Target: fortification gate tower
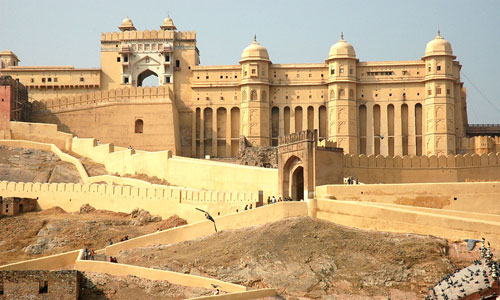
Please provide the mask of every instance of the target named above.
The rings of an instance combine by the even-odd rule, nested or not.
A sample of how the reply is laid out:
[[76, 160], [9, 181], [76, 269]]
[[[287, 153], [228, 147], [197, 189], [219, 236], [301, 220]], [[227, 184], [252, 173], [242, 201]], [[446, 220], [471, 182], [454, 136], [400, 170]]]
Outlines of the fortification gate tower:
[[269, 99], [269, 66], [271, 63], [267, 49], [262, 46], [256, 41], [255, 36], [253, 43], [244, 49], [240, 62], [241, 66], [241, 107], [241, 134], [247, 137], [248, 141], [254, 146], [269, 146], [270, 142], [269, 115], [270, 108]]
[[353, 46], [344, 40], [342, 34], [340, 40], [331, 47], [327, 61], [329, 73], [328, 80], [328, 110], [329, 114], [328, 127], [328, 139], [337, 142], [338, 147], [342, 147], [347, 153], [358, 153], [357, 111], [356, 94], [357, 81], [356, 74], [358, 60], [355, 53]]

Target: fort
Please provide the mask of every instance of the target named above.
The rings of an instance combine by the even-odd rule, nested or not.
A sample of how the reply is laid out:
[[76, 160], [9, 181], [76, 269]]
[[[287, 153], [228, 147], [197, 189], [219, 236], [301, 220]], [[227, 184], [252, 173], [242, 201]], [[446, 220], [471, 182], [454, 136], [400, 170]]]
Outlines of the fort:
[[[468, 124], [466, 90], [460, 78], [461, 66], [454, 55], [450, 43], [439, 34], [427, 44], [422, 59], [409, 61], [365, 62], [359, 60], [353, 47], [343, 37], [330, 48], [324, 62], [311, 64], [273, 64], [267, 50], [256, 39], [244, 50], [238, 65], [201, 66], [195, 31], [178, 31], [171, 18], [166, 18], [158, 30], [137, 30], [131, 19], [125, 18], [118, 31], [101, 34], [101, 67], [97, 69], [78, 69], [71, 66], [19, 66], [19, 58], [11, 51], [1, 51], [0, 110], [2, 116], [0, 145], [49, 151], [76, 169], [83, 183], [0, 182], [0, 216], [57, 206], [68, 212], [77, 212], [84, 203], [102, 210], [129, 212], [138, 207], [165, 218], [176, 215], [188, 221], [188, 225], [143, 236], [97, 250], [99, 254], [114, 255], [126, 250], [158, 244], [171, 244], [209, 236], [213, 231], [212, 224], [196, 208], [209, 212], [215, 219], [219, 230], [232, 230], [279, 221], [291, 217], [308, 217], [366, 230], [431, 235], [454, 241], [484, 237], [498, 249], [500, 242], [500, 211], [497, 197], [500, 186], [500, 124]], [[52, 273], [47, 271], [64, 269], [120, 275], [129, 275], [205, 289], [217, 283], [230, 299], [249, 299], [276, 295], [276, 289], [249, 289], [245, 286], [204, 277], [130, 265], [84, 260], [81, 249], [69, 252], [1, 266], [1, 288], [8, 292], [12, 275], [33, 280], [49, 276], [73, 282], [66, 288], [77, 289], [78, 273]], [[107, 174], [92, 176], [82, 162], [83, 158], [102, 165]], [[124, 176], [141, 174], [163, 180], [169, 185], [160, 185]], [[265, 199], [273, 196], [295, 200], [266, 206]], [[142, 86], [148, 76], [157, 76], [159, 86]], [[361, 184], [343, 185], [345, 177], [355, 177]], [[11, 273], [26, 270], [47, 270], [39, 273]], [[258, 209], [241, 212], [248, 205]], [[67, 297], [79, 297], [72, 290]]]

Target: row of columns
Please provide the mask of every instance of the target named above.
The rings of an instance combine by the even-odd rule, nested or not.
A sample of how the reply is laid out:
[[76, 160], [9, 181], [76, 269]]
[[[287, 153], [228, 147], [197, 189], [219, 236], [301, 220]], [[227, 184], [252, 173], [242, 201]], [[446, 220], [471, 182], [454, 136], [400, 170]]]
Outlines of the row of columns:
[[[291, 108], [288, 106], [276, 106], [279, 110], [279, 136], [283, 136], [287, 134], [298, 132], [307, 129], [318, 129], [318, 131], [320, 127], [319, 112], [321, 107], [327, 108], [323, 105], [316, 105], [312, 106], [297, 106]], [[296, 112], [299, 107], [302, 109], [302, 125], [300, 129], [296, 129]], [[286, 107], [290, 109], [290, 117], [289, 132], [285, 133], [285, 111]], [[308, 108], [313, 107], [313, 128], [308, 128], [309, 121], [308, 116]], [[326, 121], [326, 115], [325, 117], [325, 123]], [[326, 137], [326, 131], [325, 134]]]
[[[380, 140], [380, 154], [385, 156], [389, 155], [388, 117], [387, 110], [388, 105], [373, 104], [365, 104], [367, 120], [366, 121], [366, 155], [376, 154], [375, 143], [375, 135], [374, 130], [375, 126], [373, 117], [374, 115], [374, 106], [379, 105], [380, 109], [380, 134], [385, 137]], [[400, 105], [394, 105], [394, 155], [399, 156], [403, 156], [402, 110]], [[415, 105], [407, 105], [408, 109], [408, 155], [417, 155], [417, 143], [415, 109]], [[419, 153], [423, 153], [420, 150]]]
[[[193, 156], [202, 157], [206, 155], [210, 155], [215, 157], [219, 157], [218, 144], [219, 139], [217, 134], [218, 122], [217, 113], [220, 108], [204, 107], [206, 108], [196, 108], [193, 114], [192, 121], [192, 152]], [[235, 107], [229, 109], [225, 107], [221, 107], [226, 111], [226, 123], [225, 130], [226, 134], [224, 139], [226, 143], [225, 156], [230, 158], [233, 138], [232, 135], [232, 110], [237, 108], [239, 116], [239, 108]], [[205, 111], [208, 109], [212, 110], [212, 138], [211, 153], [205, 153]], [[197, 148], [197, 121], [198, 109], [199, 111], [199, 152]], [[238, 144], [239, 134], [234, 139]], [[238, 115], [238, 125], [240, 121]]]

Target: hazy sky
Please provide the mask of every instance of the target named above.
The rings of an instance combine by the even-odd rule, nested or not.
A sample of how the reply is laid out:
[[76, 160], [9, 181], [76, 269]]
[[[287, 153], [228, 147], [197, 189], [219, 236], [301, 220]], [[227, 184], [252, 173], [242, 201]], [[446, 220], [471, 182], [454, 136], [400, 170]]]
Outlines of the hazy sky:
[[21, 60], [21, 65], [73, 65], [77, 67], [100, 67], [100, 32], [116, 31], [123, 19], [129, 15], [137, 29], [157, 29], [169, 12], [179, 30], [196, 30], [202, 65], [224, 65], [237, 64], [243, 49], [250, 44], [255, 33], [259, 42], [267, 48], [273, 63], [292, 63], [323, 62], [327, 56], [330, 46], [338, 40], [340, 32], [344, 32], [344, 38], [354, 46], [357, 56], [361, 61], [418, 60], [424, 55], [426, 43], [433, 39], [439, 28], [443, 37], [451, 42], [454, 53], [462, 65], [462, 79], [468, 91], [468, 114], [470, 123], [500, 123], [500, 98], [495, 89], [500, 87], [500, 1], [459, 0], [449, 1], [428, 0], [410, 1], [397, 0], [389, 1], [318, 1], [308, 0], [296, 1], [274, 0], [232, 1], [211, 1], [207, 0], [189, 1], [142, 1], [90, 0], [80, 1], [58, 0], [0, 0], [0, 50], [13, 50]]

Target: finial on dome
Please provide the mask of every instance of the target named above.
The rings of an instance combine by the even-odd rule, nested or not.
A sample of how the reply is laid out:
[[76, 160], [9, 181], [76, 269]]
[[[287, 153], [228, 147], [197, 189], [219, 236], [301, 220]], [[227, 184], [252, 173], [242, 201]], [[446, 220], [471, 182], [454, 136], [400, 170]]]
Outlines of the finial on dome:
[[344, 36], [342, 31], [341, 33], [340, 38], [340, 40], [344, 40]]
[[256, 38], [256, 34], [254, 34], [253, 41], [254, 43], [257, 42]]
[[437, 35], [440, 36], [442, 36], [440, 34], [440, 30], [438, 28]]

